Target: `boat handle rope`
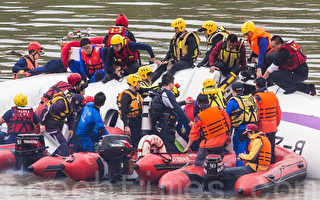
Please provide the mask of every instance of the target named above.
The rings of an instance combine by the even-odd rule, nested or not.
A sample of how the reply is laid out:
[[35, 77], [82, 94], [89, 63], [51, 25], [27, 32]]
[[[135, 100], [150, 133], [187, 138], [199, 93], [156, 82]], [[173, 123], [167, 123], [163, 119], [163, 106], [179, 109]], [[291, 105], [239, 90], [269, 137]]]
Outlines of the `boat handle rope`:
[[183, 167], [189, 166], [190, 165], [190, 161], [189, 156], [191, 154], [187, 153], [187, 162]]
[[287, 167], [298, 164], [304, 162], [300, 160], [300, 161], [295, 162], [290, 164], [285, 165], [281, 165], [279, 169], [281, 173], [281, 175], [279, 179], [275, 181], [275, 179], [274, 181], [271, 177], [265, 176], [263, 177], [267, 178], [270, 182], [272, 182], [276, 184], [282, 181], [283, 175], [283, 170], [286, 166]]
[[75, 156], [73, 154], [71, 155], [72, 159], [70, 161], [69, 159], [64, 162], [70, 162], [71, 163], [75, 160]]
[[171, 158], [167, 158], [160, 153], [159, 152], [155, 153], [157, 154], [164, 159], [161, 160], [166, 164], [170, 163], [170, 161], [171, 163], [173, 158], [172, 155], [169, 153], [168, 153], [170, 157]]

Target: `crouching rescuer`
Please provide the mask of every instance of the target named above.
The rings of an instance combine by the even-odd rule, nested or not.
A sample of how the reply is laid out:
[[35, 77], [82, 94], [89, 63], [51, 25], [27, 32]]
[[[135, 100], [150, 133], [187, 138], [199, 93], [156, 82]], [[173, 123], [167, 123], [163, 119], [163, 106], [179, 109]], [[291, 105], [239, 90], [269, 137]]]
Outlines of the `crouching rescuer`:
[[197, 98], [197, 103], [200, 108], [200, 112], [195, 118], [195, 123], [190, 132], [189, 137], [189, 141], [187, 146], [184, 152], [188, 152], [193, 142], [194, 142], [201, 138], [200, 147], [195, 161], [195, 165], [202, 167], [205, 159], [208, 154], [219, 154], [223, 157], [224, 148], [228, 138], [228, 134], [231, 127], [231, 123], [229, 117], [225, 111], [221, 108], [217, 106], [210, 106], [209, 101], [207, 95], [203, 94], [199, 94]]

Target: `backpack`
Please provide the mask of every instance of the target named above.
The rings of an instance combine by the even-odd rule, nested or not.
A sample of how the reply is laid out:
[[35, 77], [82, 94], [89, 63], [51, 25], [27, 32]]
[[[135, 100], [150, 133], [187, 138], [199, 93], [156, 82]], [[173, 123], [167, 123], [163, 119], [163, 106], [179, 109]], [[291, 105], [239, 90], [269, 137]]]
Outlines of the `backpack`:
[[163, 89], [159, 89], [157, 90], [152, 92], [150, 96], [151, 96], [152, 99], [149, 111], [150, 115], [151, 118], [153, 122], [159, 121], [162, 113], [164, 109], [163, 110], [164, 105], [162, 101], [162, 94], [164, 91]]

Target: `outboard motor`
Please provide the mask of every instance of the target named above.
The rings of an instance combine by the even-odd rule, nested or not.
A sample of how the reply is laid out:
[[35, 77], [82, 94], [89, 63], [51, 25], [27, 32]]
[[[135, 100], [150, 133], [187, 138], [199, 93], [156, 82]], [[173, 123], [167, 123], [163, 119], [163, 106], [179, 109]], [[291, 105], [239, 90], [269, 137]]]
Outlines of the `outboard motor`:
[[132, 160], [130, 160], [134, 151], [134, 149], [131, 143], [131, 137], [124, 135], [105, 135], [100, 139], [99, 143], [98, 152], [101, 157], [107, 162], [108, 166], [108, 178], [111, 182], [115, 182], [121, 179], [122, 175], [129, 174], [133, 174], [133, 164], [134, 164]]
[[20, 158], [17, 164], [18, 169], [22, 168], [24, 170], [30, 166], [32, 164], [41, 158], [45, 156], [45, 151], [46, 149], [43, 135], [35, 134], [19, 134], [16, 139], [15, 154]]
[[222, 160], [220, 155], [212, 154], [208, 155], [207, 156], [204, 163], [204, 174], [206, 179], [209, 180], [218, 180], [221, 176], [222, 178], [222, 171], [224, 167]]

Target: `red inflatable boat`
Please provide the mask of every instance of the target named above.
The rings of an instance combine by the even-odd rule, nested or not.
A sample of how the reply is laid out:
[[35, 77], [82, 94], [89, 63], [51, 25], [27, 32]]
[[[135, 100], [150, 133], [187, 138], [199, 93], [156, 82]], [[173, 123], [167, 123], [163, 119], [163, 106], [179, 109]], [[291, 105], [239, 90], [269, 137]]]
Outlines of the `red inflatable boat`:
[[64, 159], [62, 157], [58, 156], [45, 156], [37, 161], [27, 168], [30, 172], [32, 172], [36, 175], [41, 177], [52, 178], [65, 177], [65, 175], [61, 170], [59, 171], [52, 171], [48, 172], [44, 171], [46, 170], [48, 166], [54, 166], [62, 164], [64, 161]]
[[143, 181], [150, 181], [153, 183], [157, 183], [158, 180], [165, 174], [170, 171], [172, 171], [180, 168], [190, 164], [194, 164], [196, 156], [197, 155], [193, 153], [188, 155], [189, 154], [170, 154], [163, 153], [159, 154], [148, 154], [141, 158], [135, 163], [134, 168], [137, 173], [142, 180]]
[[14, 153], [15, 145], [16, 144], [8, 144], [4, 145], [0, 145], [0, 170], [4, 170], [17, 168], [16, 167], [16, 157]]
[[[253, 196], [272, 191], [276, 188], [277, 189], [283, 184], [293, 183], [294, 182], [304, 180], [307, 174], [306, 163], [304, 158], [296, 153], [290, 152], [280, 147], [276, 146], [275, 152], [276, 156], [276, 163], [272, 164], [268, 170], [264, 172], [257, 172], [245, 175], [239, 178], [236, 182], [234, 189], [235, 194], [239, 196]], [[202, 187], [201, 183], [197, 184], [193, 184], [200, 180], [205, 180], [204, 171], [203, 167], [192, 166], [188, 166], [168, 173], [162, 176], [159, 182], [160, 189], [169, 193], [183, 193], [188, 191], [193, 186]], [[225, 155], [223, 163], [235, 163], [235, 156]]]

